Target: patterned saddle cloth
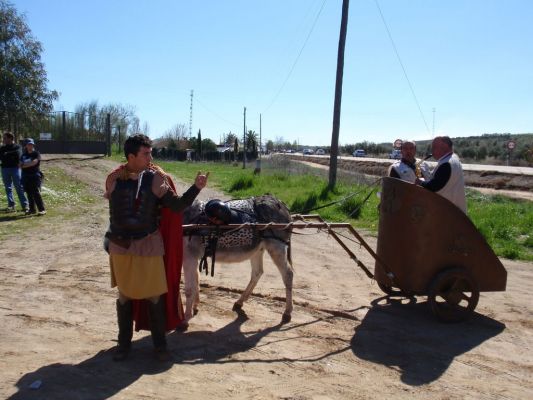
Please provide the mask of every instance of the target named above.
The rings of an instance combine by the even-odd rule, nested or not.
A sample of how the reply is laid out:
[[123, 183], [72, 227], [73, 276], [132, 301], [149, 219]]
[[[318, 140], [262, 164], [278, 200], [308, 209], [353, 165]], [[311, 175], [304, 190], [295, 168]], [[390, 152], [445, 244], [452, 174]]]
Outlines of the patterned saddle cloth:
[[[207, 246], [211, 236], [215, 233], [218, 237], [217, 244], [217, 249], [232, 249], [245, 251], [250, 250], [258, 245], [261, 238], [259, 233], [256, 229], [245, 228], [230, 231], [224, 230], [217, 232], [212, 231], [207, 235], [202, 235], [204, 246]], [[233, 200], [227, 201], [226, 205], [230, 207], [231, 211], [231, 219], [230, 224], [258, 223], [258, 219], [254, 207], [254, 203], [253, 199]], [[204, 221], [200, 223], [209, 223], [206, 216]]]

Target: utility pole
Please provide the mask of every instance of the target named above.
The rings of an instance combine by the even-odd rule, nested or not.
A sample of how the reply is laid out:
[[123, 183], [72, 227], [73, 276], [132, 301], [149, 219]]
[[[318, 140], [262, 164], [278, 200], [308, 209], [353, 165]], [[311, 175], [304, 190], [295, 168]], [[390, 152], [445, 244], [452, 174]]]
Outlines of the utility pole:
[[189, 138], [193, 137], [192, 136], [192, 129], [193, 111], [193, 90], [191, 90], [190, 99], [190, 112], [189, 131]]
[[244, 107], [244, 114], [243, 133], [243, 169], [247, 168], [246, 167], [246, 107]]
[[341, 24], [340, 31], [338, 49], [337, 65], [336, 78], [333, 123], [330, 157], [329, 178], [329, 187], [332, 188], [336, 185], [338, 145], [340, 122], [341, 105], [344, 59], [344, 54], [346, 38], [348, 18], [349, 0], [343, 0]]
[[260, 129], [259, 140], [259, 152], [258, 157], [256, 160], [256, 166], [254, 172], [254, 174], [260, 174], [261, 170], [261, 145], [262, 125], [262, 117], [260, 113], [260, 124], [259, 131]]

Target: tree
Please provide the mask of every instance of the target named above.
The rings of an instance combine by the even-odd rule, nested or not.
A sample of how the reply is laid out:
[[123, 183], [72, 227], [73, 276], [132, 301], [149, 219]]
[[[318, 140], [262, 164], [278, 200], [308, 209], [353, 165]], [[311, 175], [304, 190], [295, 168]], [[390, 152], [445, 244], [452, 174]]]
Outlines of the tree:
[[141, 132], [140, 121], [140, 119], [139, 118], [135, 116], [132, 120], [130, 130], [132, 134], [136, 134]]
[[[135, 112], [135, 107], [130, 105], [123, 105], [119, 103], [110, 103], [103, 106], [99, 105], [97, 99], [92, 101], [78, 104], [75, 108], [75, 128], [82, 131], [87, 130], [92, 133], [95, 132], [105, 132], [106, 115], [110, 114], [110, 124], [112, 128], [113, 137], [113, 141], [122, 142], [126, 136], [138, 133], [146, 133], [150, 130], [146, 122], [141, 130], [140, 125], [140, 121]], [[120, 132], [122, 138], [118, 139], [119, 126]]]
[[227, 146], [230, 146], [234, 144], [235, 140], [238, 140], [237, 136], [230, 131], [226, 136], [225, 134], [225, 139], [223, 144]]
[[234, 161], [237, 161], [237, 156], [239, 149], [239, 143], [237, 138], [235, 138], [233, 147], [234, 149]]
[[258, 140], [258, 136], [256, 132], [252, 130], [249, 130], [246, 134], [246, 151], [250, 152], [257, 153]]
[[53, 109], [53, 101], [58, 98], [58, 93], [54, 90], [49, 90], [47, 86], [48, 80], [44, 65], [41, 60], [42, 46], [32, 35], [23, 15], [19, 15], [14, 7], [4, 0], [0, 0], [0, 125], [15, 132], [27, 125], [31, 126], [32, 122], [42, 118]]
[[217, 147], [215, 143], [211, 139], [207, 138], [203, 139], [202, 138], [201, 145], [202, 151], [206, 153], [209, 152], [215, 152], [217, 151]]
[[143, 124], [141, 131], [138, 133], [141, 133], [149, 137], [150, 129], [148, 122], [145, 121]]
[[266, 144], [266, 149], [267, 153], [269, 153], [273, 152], [274, 148], [274, 142], [272, 140], [268, 140]]
[[279, 136], [279, 137], [277, 136], [274, 143], [275, 144], [275, 148], [278, 152], [279, 151], [283, 149], [284, 141], [285, 141], [283, 137]]
[[164, 146], [166, 142], [171, 143], [169, 142], [174, 142], [177, 149], [181, 149], [183, 150], [189, 147], [189, 143], [188, 136], [189, 138], [189, 133], [188, 129], [186, 125], [182, 123], [178, 123], [164, 133], [162, 142], [160, 141], [162, 146]]
[[295, 139], [292, 144], [291, 149], [297, 151], [298, 149], [298, 143]]
[[484, 160], [487, 156], [488, 152], [487, 153], [487, 148], [484, 146], [482, 146], [477, 149], [475, 159], [476, 157], [476, 160], [480, 161]]
[[202, 156], [202, 141], [201, 130], [198, 131], [197, 142], [197, 147], [198, 156], [201, 160]]

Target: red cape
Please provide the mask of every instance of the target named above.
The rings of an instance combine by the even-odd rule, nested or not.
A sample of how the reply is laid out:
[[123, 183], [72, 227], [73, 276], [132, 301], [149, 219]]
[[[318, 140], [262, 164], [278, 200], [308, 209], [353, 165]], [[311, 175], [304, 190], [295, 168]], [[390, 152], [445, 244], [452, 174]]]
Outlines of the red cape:
[[[182, 235], [183, 231], [182, 226], [182, 213], [177, 214], [166, 208], [161, 208], [160, 231], [163, 238], [165, 251], [164, 262], [165, 266], [168, 291], [160, 297], [166, 302], [166, 331], [175, 330], [184, 318], [184, 312], [179, 289], [180, 283], [182, 264]], [[150, 330], [149, 316], [148, 311], [148, 300], [133, 300], [133, 316], [135, 323], [135, 330]], [[176, 190], [174, 184], [169, 176], [167, 176], [169, 184], [175, 192]]]

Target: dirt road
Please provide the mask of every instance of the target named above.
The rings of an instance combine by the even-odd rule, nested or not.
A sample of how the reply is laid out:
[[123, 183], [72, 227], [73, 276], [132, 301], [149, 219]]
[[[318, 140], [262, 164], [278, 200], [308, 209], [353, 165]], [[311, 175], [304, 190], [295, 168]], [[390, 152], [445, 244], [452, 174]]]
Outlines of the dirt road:
[[[508, 271], [507, 292], [482, 293], [474, 318], [463, 324], [444, 324], [437, 322], [429, 311], [424, 298], [413, 301], [389, 301], [332, 239], [323, 233], [310, 232], [293, 236], [295, 310], [291, 324], [279, 325], [283, 308], [284, 288], [276, 268], [268, 259], [265, 263], [265, 272], [255, 291], [256, 295], [244, 307], [247, 317], [236, 315], [230, 308], [248, 281], [250, 267], [246, 264], [218, 265], [215, 277], [202, 275], [201, 309], [186, 333], [171, 332], [167, 338], [174, 360], [167, 364], [154, 361], [150, 338], [146, 332], [135, 333], [132, 357], [124, 363], [113, 363], [110, 350], [115, 345], [116, 327], [114, 308], [115, 292], [109, 286], [108, 261], [100, 243], [106, 227], [107, 205], [103, 200], [77, 212], [73, 221], [46, 215], [45, 229], [22, 233], [1, 243], [0, 279], [0, 398], [17, 399], [286, 399], [303, 400], [396, 398], [401, 399], [525, 399], [533, 396], [533, 302], [532, 298], [533, 264], [502, 260]], [[78, 161], [49, 161], [69, 174], [88, 182], [95, 193], [101, 195], [106, 172], [113, 164], [104, 160]], [[373, 266], [373, 260], [364, 250], [354, 245], [354, 250], [366, 265]], [[213, 197], [217, 194], [208, 190], [203, 196]], [[375, 247], [375, 239], [368, 237], [369, 243]]]

